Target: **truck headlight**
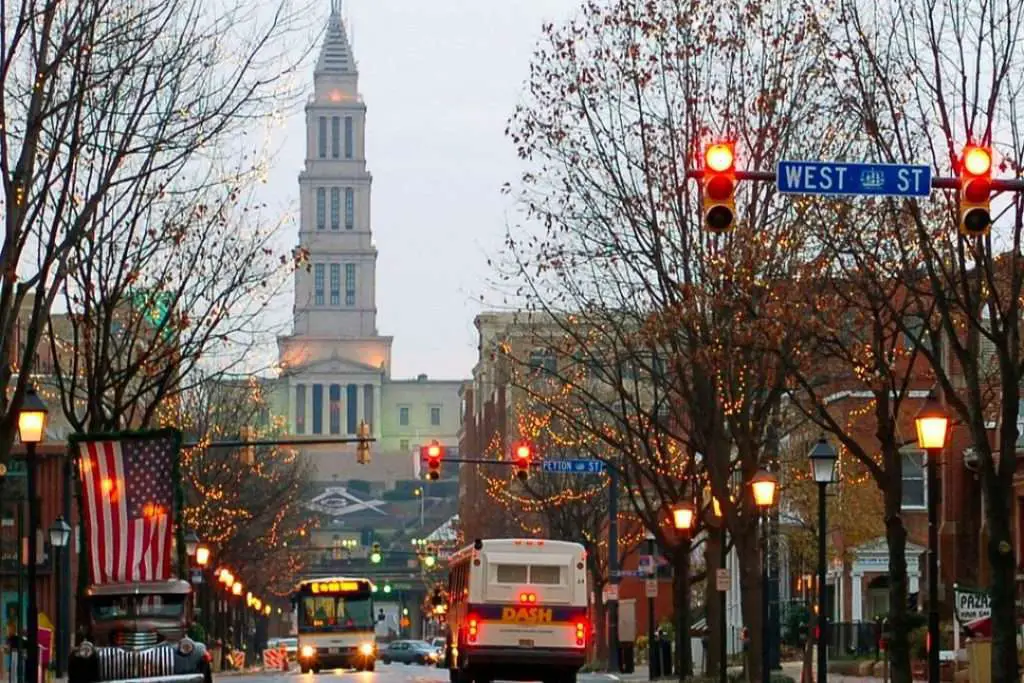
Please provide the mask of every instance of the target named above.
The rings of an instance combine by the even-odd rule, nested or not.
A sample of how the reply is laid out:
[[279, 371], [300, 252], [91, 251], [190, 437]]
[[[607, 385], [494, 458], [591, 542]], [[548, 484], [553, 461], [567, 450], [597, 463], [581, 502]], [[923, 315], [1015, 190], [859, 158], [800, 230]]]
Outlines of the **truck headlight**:
[[372, 643], [362, 643], [359, 647], [359, 651], [362, 655], [367, 656], [371, 656], [374, 652], [374, 647]]
[[195, 649], [195, 643], [189, 637], [184, 637], [179, 641], [178, 650], [179, 653], [186, 656], [191, 654]]
[[76, 653], [78, 657], [88, 658], [92, 657], [95, 653], [95, 648], [91, 642], [84, 640], [77, 649]]
[[301, 648], [301, 656], [304, 658], [310, 658], [314, 656], [316, 651], [312, 646], [306, 645]]

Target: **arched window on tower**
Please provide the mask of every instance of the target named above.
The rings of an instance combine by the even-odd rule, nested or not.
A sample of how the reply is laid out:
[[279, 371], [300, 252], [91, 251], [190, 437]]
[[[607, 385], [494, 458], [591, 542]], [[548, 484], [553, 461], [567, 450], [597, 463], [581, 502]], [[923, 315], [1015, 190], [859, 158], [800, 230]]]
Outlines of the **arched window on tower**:
[[340, 117], [334, 115], [331, 119], [331, 157], [336, 159], [340, 157]]
[[331, 230], [340, 230], [340, 188], [332, 187], [330, 193], [331, 206], [330, 207], [330, 216]]
[[319, 158], [326, 158], [327, 144], [327, 117], [321, 116], [318, 120], [318, 154]]
[[350, 115], [345, 118], [345, 159], [354, 159], [354, 124], [353, 119]]
[[326, 226], [326, 189], [321, 187], [316, 189], [316, 230], [324, 230]]

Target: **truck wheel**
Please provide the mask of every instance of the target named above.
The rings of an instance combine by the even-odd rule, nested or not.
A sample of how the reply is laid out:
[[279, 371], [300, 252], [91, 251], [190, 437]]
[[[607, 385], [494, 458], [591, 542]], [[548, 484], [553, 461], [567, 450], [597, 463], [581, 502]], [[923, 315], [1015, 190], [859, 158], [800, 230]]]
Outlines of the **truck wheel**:
[[366, 664], [364, 668], [365, 671], [370, 672], [374, 672], [375, 670], [375, 660], [371, 660], [366, 663]]
[[209, 662], [203, 662], [201, 672], [203, 675], [203, 679], [204, 683], [213, 683], [212, 668]]
[[300, 665], [300, 670], [301, 674], [305, 674], [309, 673], [310, 669], [306, 666]]

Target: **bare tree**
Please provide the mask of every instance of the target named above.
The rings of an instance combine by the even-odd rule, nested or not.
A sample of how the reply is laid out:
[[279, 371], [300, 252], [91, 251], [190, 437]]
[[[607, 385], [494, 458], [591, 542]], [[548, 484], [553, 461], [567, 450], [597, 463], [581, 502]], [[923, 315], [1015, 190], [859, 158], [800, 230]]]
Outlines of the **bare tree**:
[[[958, 231], [959, 213], [951, 192], [934, 204], [889, 202], [887, 220], [864, 226], [869, 237], [895, 255], [889, 259], [865, 258], [865, 266], [889, 279], [903, 278], [925, 324], [920, 353], [929, 360], [944, 401], [970, 438], [979, 463], [988, 540], [983, 560], [988, 565], [993, 609], [993, 680], [1006, 683], [1017, 679], [1018, 664], [1015, 634], [1015, 568], [1011, 519], [1019, 412], [1019, 388], [1024, 369], [1020, 338], [1022, 286], [1024, 279], [1021, 256], [1024, 202], [1019, 194], [997, 197], [995, 222], [990, 236], [963, 235]], [[997, 171], [1020, 177], [1024, 152], [1021, 91], [1024, 73], [1018, 57], [1018, 37], [1024, 23], [1024, 6], [1021, 2], [981, 3], [957, 0], [874, 3], [854, 1], [844, 3], [834, 34], [832, 73], [838, 105], [859, 120], [860, 137], [873, 160], [904, 163], [928, 163], [940, 174], [953, 175], [962, 168], [961, 147], [966, 143], [992, 144], [1001, 156]], [[996, 439], [991, 439], [989, 421], [995, 422]]]
[[[192, 0], [30, 0], [0, 8], [0, 20], [4, 33], [0, 53], [4, 124], [0, 137], [0, 171], [3, 177], [5, 237], [0, 254], [0, 267], [6, 275], [0, 286], [0, 387], [5, 409], [0, 424], [0, 460], [7, 461], [17, 414], [51, 310], [69, 273], [77, 268], [80, 244], [104, 237], [96, 227], [131, 215], [167, 193], [185, 197], [206, 185], [206, 170], [229, 151], [223, 145], [255, 129], [257, 119], [276, 110], [293, 65], [284, 52], [304, 15], [283, 2], [262, 15], [249, 4], [224, 5]], [[24, 330], [19, 344], [15, 342], [17, 328]]]
[[[509, 300], [550, 315], [549, 344], [581, 359], [555, 371], [559, 383], [571, 386], [578, 403], [562, 416], [604, 441], [634, 496], [633, 505], [673, 558], [677, 576], [689, 576], [690, 544], [663, 529], [667, 506], [701, 499], [705, 481], [719, 500], [741, 559], [744, 619], [753, 636], [749, 671], [759, 672], [762, 634], [757, 514], [746, 485], [761, 467], [774, 467], [778, 443], [787, 428], [780, 406], [786, 389], [785, 371], [775, 352], [796, 346], [799, 332], [774, 284], [792, 278], [804, 252], [803, 231], [789, 208], [773, 209], [771, 189], [745, 183], [740, 192], [738, 225], [723, 236], [704, 231], [696, 183], [687, 183], [687, 169], [700, 166], [701, 145], [717, 134], [738, 143], [741, 168], [767, 167], [784, 156], [824, 156], [842, 140], [818, 109], [822, 33], [813, 7], [772, 2], [737, 2], [725, 13], [720, 6], [622, 0], [606, 8], [588, 4], [578, 19], [563, 27], [549, 26], [530, 73], [529, 98], [512, 119], [510, 133], [528, 167], [520, 183], [528, 221], [509, 235], [506, 248], [514, 264], [507, 276]], [[731, 492], [732, 473], [739, 472], [742, 488]], [[679, 585], [675, 593], [687, 597], [688, 586]], [[721, 655], [716, 637], [711, 658]]]
[[271, 414], [265, 386], [252, 377], [230, 382], [220, 379], [199, 383], [181, 396], [181, 412], [187, 418], [185, 434], [199, 445], [185, 451], [182, 462], [186, 505], [184, 522], [214, 548], [216, 561], [228, 567], [257, 592], [267, 591], [279, 596], [286, 595], [306, 559], [304, 554], [293, 552], [314, 522], [302, 505], [309, 497], [310, 469], [294, 449], [285, 447], [261, 447], [229, 448], [211, 446], [220, 440], [269, 440], [287, 433], [287, 421]]

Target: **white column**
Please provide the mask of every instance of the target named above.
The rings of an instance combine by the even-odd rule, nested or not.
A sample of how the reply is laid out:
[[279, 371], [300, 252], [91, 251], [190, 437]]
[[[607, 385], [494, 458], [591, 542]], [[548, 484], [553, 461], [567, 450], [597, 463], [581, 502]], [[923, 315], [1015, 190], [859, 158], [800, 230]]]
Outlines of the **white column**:
[[362, 385], [358, 383], [355, 384], [356, 390], [356, 428], [358, 431], [358, 426], [364, 418], [365, 414], [364, 399]]
[[854, 570], [852, 574], [851, 588], [852, 606], [852, 621], [855, 623], [862, 621], [863, 615], [863, 598], [862, 594], [863, 580], [863, 572], [859, 570]]
[[912, 594], [919, 592], [920, 571], [918, 566], [908, 567], [908, 593]]
[[380, 438], [382, 434], [383, 415], [382, 412], [382, 387], [374, 385], [374, 416], [373, 433], [376, 438]]

